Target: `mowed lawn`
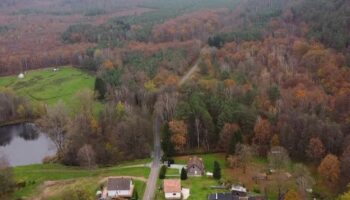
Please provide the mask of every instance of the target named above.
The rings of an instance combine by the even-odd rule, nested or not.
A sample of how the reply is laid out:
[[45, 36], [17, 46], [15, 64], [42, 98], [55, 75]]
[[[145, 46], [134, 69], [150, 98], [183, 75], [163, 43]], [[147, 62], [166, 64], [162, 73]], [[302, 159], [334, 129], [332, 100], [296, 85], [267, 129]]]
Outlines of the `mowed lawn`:
[[[216, 161], [220, 164], [222, 176], [221, 182], [231, 182], [229, 183], [244, 185], [252, 194], [257, 195], [263, 195], [264, 189], [266, 188], [268, 197], [273, 200], [278, 199], [278, 189], [276, 185], [274, 180], [277, 180], [277, 175], [269, 175], [269, 181], [264, 181], [254, 182], [253, 178], [257, 173], [261, 173], [265, 172], [268, 168], [268, 163], [267, 159], [258, 157], [254, 157], [248, 165], [245, 174], [241, 168], [230, 168], [225, 158], [225, 154], [219, 153], [215, 153], [213, 154], [208, 154], [196, 155], [201, 158], [202, 158], [207, 172], [213, 172], [214, 161]], [[188, 177], [188, 180], [181, 181], [182, 187], [190, 189], [190, 195], [189, 200], [207, 199], [209, 194], [220, 192], [229, 192], [229, 190], [214, 189], [210, 186], [218, 186], [222, 184], [211, 177], [207, 176], [201, 177]], [[189, 155], [187, 156], [180, 156], [174, 158], [176, 164], [187, 164], [188, 159], [194, 155]], [[290, 188], [294, 188], [296, 187], [294, 178], [286, 178], [284, 182]], [[165, 200], [163, 191], [158, 190], [157, 193], [156, 200]], [[159, 180], [158, 184], [160, 187], [163, 181]], [[260, 194], [253, 191], [260, 191]], [[169, 178], [177, 178], [175, 177], [166, 177]]]
[[[214, 161], [216, 161], [220, 164], [221, 168], [225, 168], [226, 167], [225, 154], [220, 153], [216, 153], [214, 154], [210, 154], [196, 155], [204, 160], [203, 161], [206, 171], [209, 172], [213, 172], [214, 165]], [[185, 156], [175, 157], [175, 163], [178, 164], [184, 164], [186, 165], [191, 155], [187, 156]]]
[[53, 71], [53, 68], [48, 68], [36, 70], [27, 71], [23, 79], [19, 79], [17, 75], [15, 76], [0, 77], [0, 87], [10, 88], [16, 92], [17, 94], [25, 96], [36, 102], [43, 102], [49, 105], [55, 104], [60, 100], [64, 101], [69, 107], [75, 103], [74, 96], [77, 92], [82, 90], [87, 89], [93, 90], [95, 78], [94, 76], [76, 68], [70, 67], [60, 67], [58, 71]]
[[[45, 164], [33, 165], [14, 167], [14, 174], [16, 182], [25, 182], [25, 187], [22, 188], [15, 191], [14, 195], [14, 199], [26, 197], [38, 196], [42, 191], [44, 183], [47, 181], [63, 181], [63, 184], [59, 184], [55, 186], [57, 190], [67, 189], [80, 185], [80, 189], [86, 189], [92, 193], [90, 194], [95, 194], [96, 190], [99, 189], [101, 179], [110, 176], [130, 176], [148, 178], [150, 171], [149, 167], [135, 167], [127, 168], [124, 166], [129, 164], [127, 163], [123, 164], [123, 165], [112, 167], [101, 168], [90, 170], [78, 167], [71, 167], [58, 164]], [[139, 195], [143, 194], [145, 185], [142, 181], [137, 181], [136, 185], [138, 188]], [[140, 160], [139, 163], [148, 163], [147, 159], [143, 160]], [[139, 164], [134, 162], [133, 161], [130, 165]]]

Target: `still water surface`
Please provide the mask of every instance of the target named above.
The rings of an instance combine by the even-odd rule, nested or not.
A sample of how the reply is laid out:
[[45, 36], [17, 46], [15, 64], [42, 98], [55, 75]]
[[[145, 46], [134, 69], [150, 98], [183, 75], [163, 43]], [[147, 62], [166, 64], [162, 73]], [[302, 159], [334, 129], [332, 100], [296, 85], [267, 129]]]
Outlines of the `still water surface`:
[[30, 123], [26, 123], [24, 124], [20, 124], [2, 127], [0, 127], [0, 154], [5, 154], [11, 166], [17, 166], [41, 163], [44, 157], [54, 155], [55, 153], [55, 149], [54, 145], [50, 139], [45, 135], [39, 132], [35, 125]]

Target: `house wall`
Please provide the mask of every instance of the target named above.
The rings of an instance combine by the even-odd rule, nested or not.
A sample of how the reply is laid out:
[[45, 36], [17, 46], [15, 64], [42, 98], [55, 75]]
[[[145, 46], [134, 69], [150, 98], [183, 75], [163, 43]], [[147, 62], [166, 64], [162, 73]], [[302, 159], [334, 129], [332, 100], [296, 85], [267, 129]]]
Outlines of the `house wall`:
[[203, 173], [197, 166], [193, 166], [187, 169], [188, 175], [197, 176], [195, 175], [199, 176], [204, 174]]
[[127, 190], [117, 190], [119, 191], [115, 190], [109, 190], [108, 193], [108, 197], [124, 196], [129, 196], [133, 195], [131, 193], [131, 191]]
[[168, 199], [181, 199], [181, 193], [180, 192], [178, 193], [165, 193], [165, 198]]

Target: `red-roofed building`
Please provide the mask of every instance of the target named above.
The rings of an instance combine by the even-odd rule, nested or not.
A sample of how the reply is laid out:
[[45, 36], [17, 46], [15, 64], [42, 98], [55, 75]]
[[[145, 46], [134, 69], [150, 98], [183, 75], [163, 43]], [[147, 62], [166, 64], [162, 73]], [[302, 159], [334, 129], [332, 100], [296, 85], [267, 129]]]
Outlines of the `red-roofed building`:
[[167, 199], [181, 199], [181, 180], [179, 179], [165, 179], [163, 184], [163, 188], [166, 200]]

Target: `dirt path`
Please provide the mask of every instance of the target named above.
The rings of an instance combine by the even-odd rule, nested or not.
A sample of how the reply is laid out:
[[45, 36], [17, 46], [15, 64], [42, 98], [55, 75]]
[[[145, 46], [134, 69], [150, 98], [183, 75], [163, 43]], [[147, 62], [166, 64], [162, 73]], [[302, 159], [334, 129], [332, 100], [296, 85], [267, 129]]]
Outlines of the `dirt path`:
[[193, 73], [197, 71], [198, 67], [198, 61], [196, 61], [196, 62], [187, 73], [183, 76], [179, 82], [178, 86], [179, 85], [180, 86], [184, 84], [193, 74]]
[[147, 182], [147, 179], [143, 177], [129, 176], [111, 176], [107, 177], [106, 177], [100, 180], [99, 183], [102, 183], [107, 181], [108, 179], [109, 178], [129, 178], [134, 180], [138, 180], [143, 182]]

